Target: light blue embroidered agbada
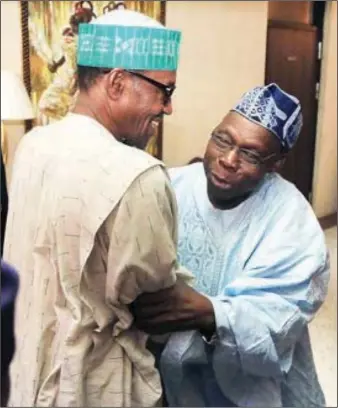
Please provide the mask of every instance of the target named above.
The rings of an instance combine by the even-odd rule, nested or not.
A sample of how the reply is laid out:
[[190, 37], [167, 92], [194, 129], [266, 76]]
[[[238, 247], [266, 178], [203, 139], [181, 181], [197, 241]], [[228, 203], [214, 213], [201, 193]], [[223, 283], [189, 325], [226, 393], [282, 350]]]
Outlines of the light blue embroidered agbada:
[[172, 181], [177, 196], [179, 211], [179, 258], [181, 263], [196, 274], [195, 287], [212, 299], [215, 312], [217, 330], [212, 340], [208, 344], [197, 331], [173, 334], [162, 355], [161, 370], [170, 406], [229, 406], [229, 400], [238, 406], [273, 407], [285, 406], [310, 407], [325, 406], [325, 400], [318, 381], [311, 350], [307, 325], [323, 302], [326, 295], [329, 277], [329, 262], [323, 233], [309, 204], [295, 187], [276, 174], [269, 174], [248, 199], [232, 210], [222, 211], [213, 208], [207, 197], [206, 181], [202, 163], [170, 170]]

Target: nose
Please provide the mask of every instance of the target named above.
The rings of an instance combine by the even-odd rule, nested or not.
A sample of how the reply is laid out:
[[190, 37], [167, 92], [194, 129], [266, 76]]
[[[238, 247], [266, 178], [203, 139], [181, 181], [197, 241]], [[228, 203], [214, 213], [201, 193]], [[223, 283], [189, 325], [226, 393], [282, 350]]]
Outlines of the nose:
[[167, 115], [171, 115], [173, 111], [173, 108], [171, 99], [170, 98], [166, 104], [165, 103], [163, 109], [163, 113]]
[[220, 154], [219, 161], [220, 165], [224, 167], [225, 168], [233, 170], [237, 170], [239, 165], [239, 162], [236, 149], [233, 148], [227, 152], [224, 152], [221, 156]]

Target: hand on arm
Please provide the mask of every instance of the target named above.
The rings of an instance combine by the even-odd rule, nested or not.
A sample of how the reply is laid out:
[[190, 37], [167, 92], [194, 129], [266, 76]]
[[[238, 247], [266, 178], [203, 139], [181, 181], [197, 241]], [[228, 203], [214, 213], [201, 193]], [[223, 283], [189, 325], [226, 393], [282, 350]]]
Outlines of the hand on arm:
[[150, 334], [163, 334], [177, 331], [198, 330], [208, 338], [215, 332], [215, 317], [212, 303], [209, 299], [196, 291], [180, 279], [178, 279], [174, 286], [159, 291], [155, 293], [146, 293], [139, 296], [132, 304], [131, 309], [135, 319], [135, 323], [138, 328]]

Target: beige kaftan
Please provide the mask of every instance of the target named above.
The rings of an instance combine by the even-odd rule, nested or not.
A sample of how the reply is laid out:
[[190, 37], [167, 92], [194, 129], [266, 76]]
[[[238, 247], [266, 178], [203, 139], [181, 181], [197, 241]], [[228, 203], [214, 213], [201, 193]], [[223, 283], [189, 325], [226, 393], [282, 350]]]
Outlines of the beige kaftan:
[[145, 153], [117, 142], [106, 129], [92, 119], [81, 115], [70, 114], [61, 121], [42, 128], [36, 128], [23, 138], [16, 155], [10, 192], [10, 205], [5, 243], [5, 259], [16, 267], [20, 274], [20, 289], [16, 312], [16, 332], [17, 348], [11, 372], [12, 385], [10, 404], [14, 406], [26, 406], [103, 407], [154, 406], [160, 403], [162, 390], [158, 373], [154, 367], [154, 359], [145, 347], [146, 335], [134, 328], [128, 306], [141, 292], [158, 290], [174, 283], [178, 267], [176, 259], [176, 205], [168, 179], [161, 163]]

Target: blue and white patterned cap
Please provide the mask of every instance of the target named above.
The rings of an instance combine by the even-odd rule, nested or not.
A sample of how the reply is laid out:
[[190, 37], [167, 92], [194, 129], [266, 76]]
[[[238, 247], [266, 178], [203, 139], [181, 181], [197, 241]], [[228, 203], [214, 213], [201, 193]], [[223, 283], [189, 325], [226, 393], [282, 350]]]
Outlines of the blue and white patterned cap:
[[80, 24], [78, 41], [77, 60], [78, 65], [101, 68], [121, 68], [137, 70], [177, 70], [181, 32], [168, 29], [155, 20], [141, 13], [130, 10], [113, 10], [94, 20], [87, 24]]
[[279, 140], [281, 144], [286, 150], [290, 150], [295, 144], [302, 128], [303, 123], [303, 119], [300, 102], [297, 98], [285, 92], [277, 84], [273, 83], [266, 86], [256, 87], [244, 94], [241, 100], [232, 110], [240, 114], [249, 120], [265, 128], [273, 133]]

